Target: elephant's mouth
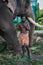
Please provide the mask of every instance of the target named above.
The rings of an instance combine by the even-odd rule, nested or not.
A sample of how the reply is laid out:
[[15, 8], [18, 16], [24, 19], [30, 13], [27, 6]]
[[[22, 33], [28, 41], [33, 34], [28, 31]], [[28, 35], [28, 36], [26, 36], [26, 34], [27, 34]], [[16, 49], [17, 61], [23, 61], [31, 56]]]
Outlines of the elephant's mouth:
[[41, 25], [35, 22], [32, 18], [28, 17], [27, 17], [30, 22], [34, 25], [38, 27], [43, 27], [43, 25]]

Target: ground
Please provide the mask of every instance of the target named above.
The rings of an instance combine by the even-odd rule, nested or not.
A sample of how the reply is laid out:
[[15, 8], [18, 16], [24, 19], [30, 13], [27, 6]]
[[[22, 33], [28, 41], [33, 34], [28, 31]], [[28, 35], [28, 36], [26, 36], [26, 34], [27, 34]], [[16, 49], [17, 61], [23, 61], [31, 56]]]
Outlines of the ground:
[[[0, 65], [43, 65], [43, 40], [39, 40], [39, 41], [33, 43], [33, 48], [29, 49], [31, 50], [31, 55], [32, 61], [31, 61], [27, 58], [27, 54], [25, 54], [25, 55], [22, 59], [20, 55], [19, 57], [15, 56], [17, 57], [13, 56], [13, 54], [10, 50], [5, 47], [6, 44], [4, 42], [3, 44], [0, 38]], [[43, 39], [43, 38], [42, 37], [42, 39]], [[1, 46], [1, 44], [2, 44], [2, 45]]]

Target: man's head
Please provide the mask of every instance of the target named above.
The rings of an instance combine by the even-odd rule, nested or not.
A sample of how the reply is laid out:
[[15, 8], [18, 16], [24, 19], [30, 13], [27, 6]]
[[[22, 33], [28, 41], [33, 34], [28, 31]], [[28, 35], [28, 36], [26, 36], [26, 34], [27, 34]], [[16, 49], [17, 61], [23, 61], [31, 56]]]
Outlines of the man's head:
[[22, 22], [25, 22], [26, 21], [26, 17], [24, 16], [20, 17], [22, 18]]

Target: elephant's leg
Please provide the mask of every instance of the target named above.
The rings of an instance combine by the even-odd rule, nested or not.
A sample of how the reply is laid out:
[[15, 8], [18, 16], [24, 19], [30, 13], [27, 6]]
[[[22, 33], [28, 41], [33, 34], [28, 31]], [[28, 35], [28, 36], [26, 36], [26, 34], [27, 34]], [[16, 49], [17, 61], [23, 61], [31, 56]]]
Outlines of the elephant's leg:
[[11, 47], [14, 51], [15, 56], [16, 54], [21, 53], [21, 47], [18, 41], [16, 32], [15, 28], [14, 28], [12, 23], [10, 23], [12, 22], [6, 23], [4, 21], [5, 25], [4, 24], [1, 30], [3, 31], [2, 36], [6, 41], [9, 48], [11, 49]]
[[30, 27], [29, 38], [29, 42], [30, 40], [29, 44], [30, 48], [32, 46], [34, 38], [34, 32], [35, 26], [31, 23], [30, 22]]
[[7, 7], [4, 8], [3, 6], [0, 11], [0, 28], [2, 32], [3, 30], [3, 35], [2, 33], [3, 38], [7, 41], [9, 47], [11, 45], [14, 51], [14, 55], [18, 54], [19, 53], [20, 55], [21, 51], [21, 47], [18, 41], [16, 31], [13, 25], [12, 20], [12, 16], [10, 11], [5, 8]]
[[14, 51], [14, 55], [19, 54], [17, 53], [21, 53], [21, 47], [17, 39], [17, 37], [15, 31], [14, 32], [11, 30], [7, 31], [9, 30], [6, 31], [4, 28], [4, 31], [0, 30], [0, 35], [6, 40], [7, 44], [7, 45], [9, 49]]
[[[29, 41], [30, 41], [29, 45], [31, 47], [33, 42], [33, 38], [34, 38], [34, 29], [35, 29], [35, 26], [29, 21], [30, 24]], [[28, 9], [27, 15], [33, 19], [33, 20], [35, 20], [35, 18], [33, 12], [32, 13], [31, 6], [30, 5]], [[29, 19], [28, 20], [29, 20]]]

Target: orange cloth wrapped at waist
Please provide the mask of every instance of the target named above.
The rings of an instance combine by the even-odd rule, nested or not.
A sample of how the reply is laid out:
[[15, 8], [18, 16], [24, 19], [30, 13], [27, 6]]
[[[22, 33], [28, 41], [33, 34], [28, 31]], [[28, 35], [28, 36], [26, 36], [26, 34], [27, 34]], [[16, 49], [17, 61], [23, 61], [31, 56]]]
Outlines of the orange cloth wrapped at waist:
[[19, 38], [19, 43], [23, 45], [29, 45], [29, 37], [28, 33], [20, 33]]

